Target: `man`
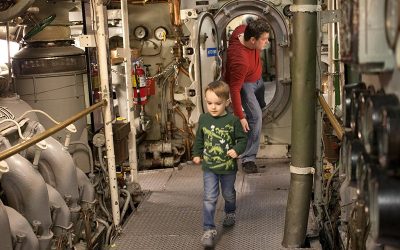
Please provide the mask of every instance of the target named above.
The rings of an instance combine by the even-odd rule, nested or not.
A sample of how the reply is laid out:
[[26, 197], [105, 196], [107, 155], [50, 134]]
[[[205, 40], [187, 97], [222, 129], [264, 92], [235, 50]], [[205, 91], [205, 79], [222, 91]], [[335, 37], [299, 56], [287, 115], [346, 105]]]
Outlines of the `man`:
[[255, 161], [259, 145], [262, 123], [262, 111], [266, 106], [264, 99], [264, 93], [265, 87], [261, 76], [262, 72], [262, 63], [260, 59], [260, 51], [265, 48], [268, 42], [270, 30], [266, 22], [260, 19], [257, 19], [245, 25], [238, 26], [233, 32], [230, 38], [227, 53], [227, 60], [225, 78], [226, 82], [229, 84], [234, 114], [239, 117], [243, 129], [248, 135], [248, 141], [246, 149], [242, 156], [242, 168], [247, 173], [257, 173], [258, 171]]

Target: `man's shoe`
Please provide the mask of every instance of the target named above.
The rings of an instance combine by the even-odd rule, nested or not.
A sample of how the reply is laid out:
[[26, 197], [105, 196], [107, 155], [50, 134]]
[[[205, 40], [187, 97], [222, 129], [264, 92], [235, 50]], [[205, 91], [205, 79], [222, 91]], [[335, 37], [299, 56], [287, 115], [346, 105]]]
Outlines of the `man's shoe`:
[[214, 229], [211, 229], [204, 231], [204, 233], [201, 240], [203, 246], [208, 248], [213, 247], [215, 243], [214, 241], [217, 234], [217, 231]]
[[256, 165], [253, 161], [249, 161], [249, 162], [242, 163], [242, 168], [244, 172], [249, 174], [252, 173], [258, 173], [258, 169]]
[[223, 221], [223, 227], [230, 227], [234, 226], [236, 221], [236, 217], [235, 213], [228, 213], [224, 215], [226, 216], [225, 217]]

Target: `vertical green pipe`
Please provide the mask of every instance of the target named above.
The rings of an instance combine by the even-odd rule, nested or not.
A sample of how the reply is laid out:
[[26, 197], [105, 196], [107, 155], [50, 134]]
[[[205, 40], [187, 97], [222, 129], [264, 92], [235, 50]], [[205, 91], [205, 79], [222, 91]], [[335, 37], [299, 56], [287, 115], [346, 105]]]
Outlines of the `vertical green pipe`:
[[[313, 11], [309, 12], [295, 11], [293, 14], [293, 25], [292, 48], [293, 55], [291, 63], [292, 87], [292, 131], [291, 135], [292, 139], [292, 161], [291, 165], [298, 168], [306, 168], [314, 166], [315, 156], [315, 129], [316, 119], [315, 115], [316, 103], [316, 61], [317, 39], [317, 12]], [[312, 174], [301, 174], [291, 173], [291, 177], [289, 193], [286, 212], [284, 235], [282, 246], [293, 248], [304, 246], [305, 241], [311, 195], [313, 178]], [[317, 5], [317, 0], [294, 0], [294, 6], [300, 7], [310, 5]]]

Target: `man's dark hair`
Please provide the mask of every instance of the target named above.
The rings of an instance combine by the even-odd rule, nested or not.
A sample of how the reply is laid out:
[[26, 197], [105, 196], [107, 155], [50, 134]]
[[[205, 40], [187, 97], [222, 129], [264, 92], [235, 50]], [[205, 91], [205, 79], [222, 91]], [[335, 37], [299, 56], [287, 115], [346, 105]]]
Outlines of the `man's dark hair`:
[[263, 20], [262, 19], [258, 19], [251, 22], [247, 25], [245, 30], [244, 33], [244, 40], [246, 41], [250, 40], [251, 37], [254, 37], [257, 41], [263, 33], [268, 33], [270, 32], [270, 28], [268, 24]]

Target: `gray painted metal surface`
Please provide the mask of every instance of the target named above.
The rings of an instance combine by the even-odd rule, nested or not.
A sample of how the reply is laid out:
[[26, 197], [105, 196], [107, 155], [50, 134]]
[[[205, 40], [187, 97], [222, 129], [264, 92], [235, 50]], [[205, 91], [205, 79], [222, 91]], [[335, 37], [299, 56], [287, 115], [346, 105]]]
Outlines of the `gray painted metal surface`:
[[[181, 170], [171, 169], [141, 173], [139, 177], [143, 190], [151, 190], [150, 194], [124, 226], [122, 234], [114, 243], [112, 249], [153, 249], [203, 249], [200, 241], [202, 234], [202, 199], [203, 191], [202, 172], [200, 166], [186, 165]], [[232, 229], [222, 229], [223, 209], [223, 198], [219, 199], [216, 214], [218, 237], [216, 249], [283, 249], [281, 243], [283, 236], [285, 210], [289, 184], [289, 161], [285, 160], [270, 160], [258, 163], [267, 167], [260, 169], [262, 173], [246, 175], [239, 171], [237, 177], [236, 185], [238, 206], [237, 213], [237, 223]]]

